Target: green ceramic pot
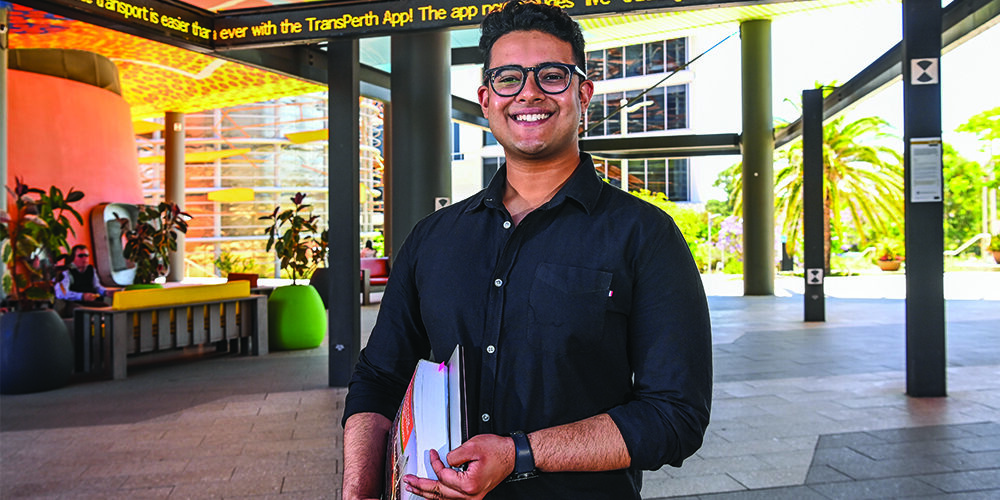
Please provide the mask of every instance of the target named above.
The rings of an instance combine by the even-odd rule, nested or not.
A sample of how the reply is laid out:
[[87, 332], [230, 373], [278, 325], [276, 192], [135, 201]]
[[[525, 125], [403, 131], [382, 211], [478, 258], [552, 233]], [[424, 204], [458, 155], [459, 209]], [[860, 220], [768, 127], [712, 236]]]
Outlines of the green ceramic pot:
[[327, 314], [322, 301], [316, 289], [308, 285], [291, 285], [274, 288], [268, 300], [269, 350], [284, 350], [307, 349], [318, 347], [325, 338], [327, 331]]
[[18, 394], [45, 391], [58, 388], [67, 384], [73, 372], [73, 346], [65, 323], [53, 310], [40, 310], [36, 311], [12, 311], [0, 315], [0, 394]]

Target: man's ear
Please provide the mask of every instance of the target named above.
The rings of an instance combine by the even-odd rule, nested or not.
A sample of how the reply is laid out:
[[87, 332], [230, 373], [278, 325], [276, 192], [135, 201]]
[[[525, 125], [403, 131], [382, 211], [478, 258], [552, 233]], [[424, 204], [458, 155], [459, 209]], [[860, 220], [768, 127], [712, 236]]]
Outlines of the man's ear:
[[581, 108], [584, 113], [587, 109], [595, 91], [594, 84], [591, 80], [583, 80], [580, 85], [580, 94]]
[[484, 118], [488, 118], [489, 96], [489, 89], [485, 86], [480, 86], [477, 92], [478, 98]]

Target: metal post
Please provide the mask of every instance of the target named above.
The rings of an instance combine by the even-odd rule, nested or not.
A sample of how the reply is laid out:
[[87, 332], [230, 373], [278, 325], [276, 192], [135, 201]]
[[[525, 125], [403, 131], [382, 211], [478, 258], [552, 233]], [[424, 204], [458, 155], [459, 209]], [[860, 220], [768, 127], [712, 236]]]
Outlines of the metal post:
[[360, 233], [360, 196], [358, 187], [360, 180], [360, 140], [359, 123], [360, 117], [359, 44], [357, 39], [338, 39], [328, 41], [329, 73], [328, 223], [329, 231], [329, 248], [328, 261], [330, 278], [327, 282], [329, 353], [328, 371], [330, 387], [347, 387], [360, 352], [360, 299], [358, 238]]
[[825, 265], [824, 244], [825, 233], [824, 224], [823, 126], [822, 122], [823, 106], [822, 88], [802, 91], [803, 188], [803, 237], [805, 278], [804, 293], [804, 321], [825, 321], [825, 294], [823, 282]]
[[742, 105], [743, 109], [742, 122], [744, 225], [744, 295], [773, 295], [775, 274], [774, 253], [774, 206], [773, 157], [774, 147], [772, 105], [771, 58], [771, 20], [764, 19], [741, 22]]
[[[164, 198], [165, 202], [173, 202], [183, 211], [185, 207], [185, 117], [184, 113], [174, 112], [165, 112], [164, 149], [165, 186]], [[185, 238], [182, 232], [177, 239], [177, 250], [170, 253], [169, 260], [170, 269], [166, 278], [168, 282], [180, 282], [184, 277]]]
[[946, 397], [945, 316], [943, 290], [943, 165], [942, 161], [940, 68], [942, 15], [941, 2], [937, 0], [903, 0], [903, 84], [906, 282], [906, 346], [907, 394], [916, 397]]
[[419, 220], [436, 209], [435, 202], [437, 198], [451, 198], [451, 154], [450, 35], [445, 31], [393, 35], [391, 42], [392, 63], [391, 84], [392, 93], [391, 144], [394, 165], [391, 170], [392, 200], [391, 208], [392, 248], [394, 256], [403, 242], [405, 237]]

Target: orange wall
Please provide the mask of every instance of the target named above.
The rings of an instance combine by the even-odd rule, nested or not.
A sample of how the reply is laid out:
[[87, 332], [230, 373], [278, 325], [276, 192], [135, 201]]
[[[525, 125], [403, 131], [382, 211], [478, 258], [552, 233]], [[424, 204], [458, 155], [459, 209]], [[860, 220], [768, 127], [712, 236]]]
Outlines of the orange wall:
[[76, 238], [71, 238], [71, 243], [82, 242], [92, 247], [89, 224], [90, 209], [101, 202], [142, 203], [142, 193], [129, 105], [118, 94], [90, 85], [56, 77], [10, 69], [8, 77], [9, 131], [9, 160], [7, 186], [13, 186], [15, 176], [21, 177], [28, 186], [47, 189], [54, 184], [66, 193], [72, 186], [86, 195], [75, 207], [84, 218], [84, 228], [76, 228]]

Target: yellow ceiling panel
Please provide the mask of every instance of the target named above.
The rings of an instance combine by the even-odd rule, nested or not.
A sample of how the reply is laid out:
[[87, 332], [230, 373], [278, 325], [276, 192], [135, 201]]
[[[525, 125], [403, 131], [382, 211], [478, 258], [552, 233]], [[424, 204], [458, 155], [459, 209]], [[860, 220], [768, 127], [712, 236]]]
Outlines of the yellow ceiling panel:
[[14, 4], [10, 13], [10, 32], [9, 47], [14, 48], [67, 48], [87, 50], [104, 55], [115, 63], [119, 71], [123, 97], [131, 105], [133, 121], [162, 116], [167, 111], [188, 113], [321, 91], [326, 87], [240, 64], [197, 53]]

